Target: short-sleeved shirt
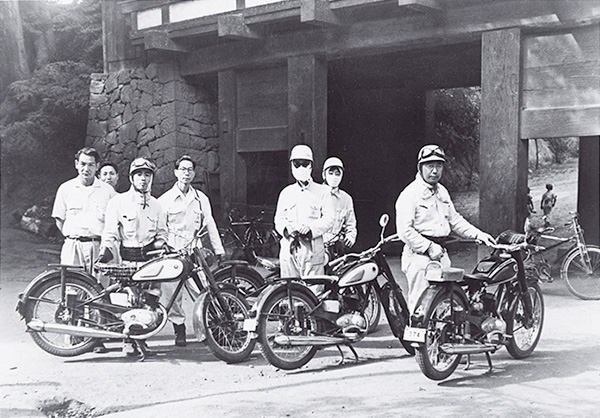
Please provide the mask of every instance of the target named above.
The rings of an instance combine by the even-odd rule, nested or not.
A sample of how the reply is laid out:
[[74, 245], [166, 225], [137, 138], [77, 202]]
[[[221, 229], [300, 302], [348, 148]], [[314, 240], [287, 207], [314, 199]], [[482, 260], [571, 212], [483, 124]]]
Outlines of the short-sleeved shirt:
[[104, 228], [105, 216], [105, 212], [109, 201], [116, 193], [112, 187], [98, 179], [94, 179], [91, 186], [84, 186], [78, 178], [74, 178], [62, 184], [58, 189], [53, 208], [52, 217], [63, 221], [63, 226], [62, 231], [63, 235], [70, 237], [100, 237]]

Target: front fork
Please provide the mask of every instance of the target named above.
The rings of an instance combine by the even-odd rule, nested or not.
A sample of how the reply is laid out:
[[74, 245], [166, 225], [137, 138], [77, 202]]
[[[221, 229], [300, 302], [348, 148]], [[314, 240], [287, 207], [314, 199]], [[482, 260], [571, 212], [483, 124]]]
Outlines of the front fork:
[[524, 324], [527, 329], [533, 324], [533, 307], [531, 298], [529, 294], [522, 253], [521, 251], [517, 251], [510, 254], [515, 259], [518, 268], [517, 272], [517, 276], [519, 287], [520, 293], [522, 296], [524, 312]]

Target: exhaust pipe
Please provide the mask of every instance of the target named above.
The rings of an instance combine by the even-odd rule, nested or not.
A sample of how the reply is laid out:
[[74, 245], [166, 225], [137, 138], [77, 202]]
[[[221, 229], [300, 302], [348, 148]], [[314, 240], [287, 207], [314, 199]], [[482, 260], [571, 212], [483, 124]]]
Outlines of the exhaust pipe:
[[485, 344], [486, 345], [478, 344], [457, 344], [445, 343], [440, 346], [440, 349], [443, 353], [451, 355], [460, 354], [479, 354], [488, 352], [492, 352], [496, 351], [499, 347], [495, 345]]
[[42, 321], [38, 319], [34, 319], [27, 324], [27, 327], [33, 331], [54, 333], [71, 335], [74, 336], [94, 338], [99, 338], [120, 339], [129, 337], [128, 335], [121, 333], [90, 328], [86, 327], [62, 324], [48, 323]]
[[352, 343], [357, 341], [361, 338], [352, 339], [354, 338], [329, 337], [325, 336], [295, 336], [279, 335], [274, 338], [274, 342], [279, 345], [286, 346], [308, 346], [306, 345], [323, 346], [334, 345]]

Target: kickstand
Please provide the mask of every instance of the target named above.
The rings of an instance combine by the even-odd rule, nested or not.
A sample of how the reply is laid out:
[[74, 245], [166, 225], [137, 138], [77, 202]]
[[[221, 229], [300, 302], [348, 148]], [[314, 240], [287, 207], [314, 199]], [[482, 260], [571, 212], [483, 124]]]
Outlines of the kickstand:
[[357, 353], [353, 347], [352, 345], [348, 344], [347, 345], [349, 349], [350, 349], [353, 354], [355, 358], [355, 360], [358, 364], [359, 360]]
[[336, 345], [336, 347], [338, 350], [340, 354], [341, 358], [337, 365], [339, 365], [343, 364], [345, 359], [344, 354], [342, 350], [339, 345]]
[[150, 357], [155, 355], [155, 353], [150, 350], [147, 345], [145, 341], [141, 340], [137, 340], [139, 341], [135, 341], [136, 344], [139, 349], [140, 353], [140, 357], [138, 361], [142, 362], [147, 358], [145, 357]]
[[485, 352], [486, 357], [488, 364], [488, 369], [486, 373], [488, 373], [488, 374], [492, 373], [493, 366], [492, 365], [491, 357], [489, 352]]
[[[345, 357], [343, 352], [339, 345], [335, 345], [338, 350], [341, 356], [341, 360], [338, 363], [338, 365], [340, 365], [344, 363]], [[356, 362], [358, 363], [359, 359], [357, 354], [355, 350], [352, 345], [348, 344], [345, 345], [350, 349], [354, 356]]]
[[466, 365], [464, 369], [465, 371], [468, 370], [469, 370], [471, 363], [470, 358], [470, 354], [467, 354], [466, 357], [467, 357], [466, 360]]

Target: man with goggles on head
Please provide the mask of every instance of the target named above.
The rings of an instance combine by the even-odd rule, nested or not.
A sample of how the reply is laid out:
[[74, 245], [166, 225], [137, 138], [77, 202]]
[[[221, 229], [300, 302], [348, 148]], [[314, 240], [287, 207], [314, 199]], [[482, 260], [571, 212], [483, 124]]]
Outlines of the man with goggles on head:
[[439, 261], [443, 267], [449, 267], [451, 263], [444, 246], [444, 241], [452, 233], [467, 239], [476, 239], [487, 244], [495, 243], [494, 238], [472, 225], [457, 212], [445, 187], [440, 182], [446, 160], [444, 150], [437, 145], [426, 145], [419, 150], [416, 179], [400, 193], [395, 205], [397, 233], [405, 244], [402, 256], [401, 264], [408, 281], [408, 306], [412, 312], [422, 292], [426, 289], [428, 284], [423, 276], [425, 268], [430, 261]]
[[318, 275], [324, 273], [325, 253], [323, 238], [323, 234], [330, 229], [334, 221], [334, 212], [330, 188], [325, 185], [315, 183], [311, 177], [313, 162], [312, 150], [306, 145], [296, 145], [292, 150], [290, 156], [290, 164], [293, 177], [296, 181], [282, 190], [278, 199], [274, 222], [275, 229], [282, 235], [280, 253], [281, 277], [297, 277], [305, 275]]

